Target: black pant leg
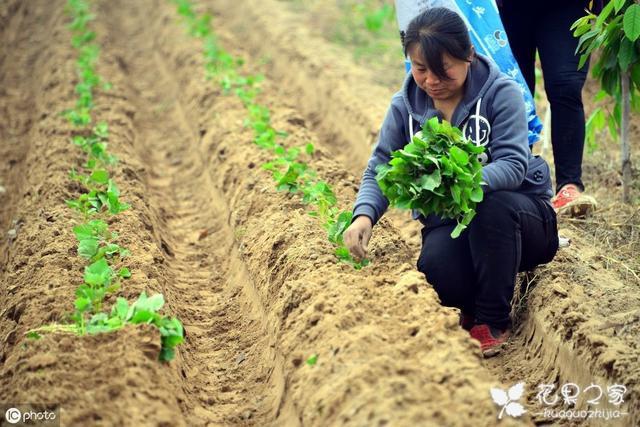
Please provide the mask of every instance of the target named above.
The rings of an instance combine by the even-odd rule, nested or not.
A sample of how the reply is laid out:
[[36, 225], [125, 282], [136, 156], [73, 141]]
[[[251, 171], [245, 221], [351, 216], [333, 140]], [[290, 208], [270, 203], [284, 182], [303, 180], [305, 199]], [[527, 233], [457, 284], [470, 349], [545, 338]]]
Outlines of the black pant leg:
[[509, 41], [509, 45], [516, 60], [523, 74], [525, 80], [532, 94], [535, 92], [535, 58], [536, 50], [535, 27], [537, 19], [532, 18], [531, 4], [528, 2], [510, 0], [504, 2], [499, 9], [500, 16]]
[[556, 174], [556, 192], [565, 184], [573, 183], [584, 189], [581, 177], [585, 132], [585, 118], [582, 97], [582, 90], [588, 73], [588, 63], [578, 70], [579, 56], [574, 54], [579, 40], [573, 36], [570, 27], [577, 19], [585, 15], [583, 0], [558, 1], [553, 8], [546, 9], [540, 17], [536, 33], [536, 44], [539, 51], [547, 96], [551, 107], [551, 136]]
[[539, 264], [549, 262], [557, 252], [558, 244], [556, 218], [552, 208], [544, 202], [534, 197], [511, 191], [498, 191], [485, 194], [485, 199], [478, 205], [476, 216], [468, 228], [468, 236], [476, 282], [475, 316], [478, 322], [501, 328], [507, 327], [510, 322], [511, 301], [514, 291], [516, 275], [519, 270], [532, 268]]
[[449, 236], [456, 225], [443, 225], [433, 228], [424, 228], [422, 232], [423, 242], [420, 256], [417, 263], [418, 270], [424, 274], [427, 280], [435, 289], [443, 305], [459, 308], [466, 313], [473, 313], [474, 309], [475, 275], [472, 266], [468, 240], [465, 232], [455, 240]]

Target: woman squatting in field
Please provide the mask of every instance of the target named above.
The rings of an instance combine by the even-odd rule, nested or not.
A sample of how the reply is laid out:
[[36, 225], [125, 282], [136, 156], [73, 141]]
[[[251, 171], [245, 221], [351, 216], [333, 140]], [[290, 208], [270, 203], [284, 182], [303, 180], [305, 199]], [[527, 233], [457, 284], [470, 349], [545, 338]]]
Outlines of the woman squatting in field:
[[508, 338], [511, 326], [510, 313], [517, 271], [525, 271], [552, 260], [558, 248], [556, 215], [550, 202], [553, 193], [548, 165], [542, 158], [532, 155], [529, 147], [525, 105], [518, 85], [485, 56], [475, 53], [463, 20], [453, 11], [443, 8], [432, 8], [413, 19], [405, 34], [404, 49], [413, 66], [400, 91], [394, 95], [380, 131], [379, 138], [364, 173], [353, 211], [353, 221], [344, 234], [344, 242], [357, 260], [365, 257], [372, 230], [389, 205], [376, 180], [376, 166], [390, 162], [390, 152], [403, 148], [426, 121], [436, 116], [462, 129], [465, 136], [476, 144], [485, 146], [485, 153], [481, 156], [484, 199], [477, 207], [476, 215], [466, 230], [456, 240], [449, 237], [457, 222], [432, 215], [425, 217], [414, 212], [414, 218], [422, 221], [422, 247], [417, 266], [437, 292], [443, 305], [461, 309], [461, 324], [480, 344], [483, 355], [487, 357], [497, 354]]

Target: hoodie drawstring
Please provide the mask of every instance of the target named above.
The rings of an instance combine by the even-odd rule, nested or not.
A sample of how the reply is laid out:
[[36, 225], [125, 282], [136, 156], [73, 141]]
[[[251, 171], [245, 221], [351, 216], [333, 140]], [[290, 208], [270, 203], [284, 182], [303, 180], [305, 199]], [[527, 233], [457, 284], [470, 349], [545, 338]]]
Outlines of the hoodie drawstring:
[[409, 142], [411, 142], [413, 139], [414, 134], [413, 127], [413, 120], [411, 114], [409, 114], [409, 122], [410, 138]]
[[480, 97], [477, 102], [476, 105], [475, 117], [476, 121], [476, 137], [477, 141], [476, 145], [480, 145], [481, 141], [480, 134], [480, 107], [482, 98]]
[[[480, 110], [482, 98], [480, 97], [476, 103], [475, 114], [475, 121], [476, 139], [478, 140], [476, 145], [480, 145]], [[409, 124], [410, 138], [409, 142], [413, 141], [414, 134], [413, 123], [413, 119], [411, 113], [409, 113], [408, 118]]]

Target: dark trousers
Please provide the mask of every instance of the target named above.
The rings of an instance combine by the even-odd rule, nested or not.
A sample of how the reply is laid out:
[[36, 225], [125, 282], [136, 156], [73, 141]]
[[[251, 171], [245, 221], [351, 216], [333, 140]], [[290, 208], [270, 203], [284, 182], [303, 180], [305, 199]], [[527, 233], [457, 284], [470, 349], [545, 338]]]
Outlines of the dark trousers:
[[534, 4], [530, 2], [515, 0], [503, 0], [500, 15], [508, 37], [510, 46], [532, 94], [535, 90], [535, 55], [537, 50], [540, 56], [545, 88], [551, 107], [551, 136], [556, 174], [556, 192], [565, 184], [572, 183], [584, 190], [582, 179], [582, 166], [585, 132], [585, 117], [581, 94], [588, 71], [588, 63], [578, 71], [579, 57], [574, 54], [579, 40], [573, 37], [570, 27], [575, 20], [585, 15], [585, 0], [542, 1]]
[[484, 200], [477, 206], [476, 215], [466, 230], [455, 240], [449, 236], [456, 224], [447, 224], [432, 228], [426, 227], [422, 230], [423, 244], [417, 266], [437, 292], [443, 305], [460, 308], [465, 313], [474, 314], [477, 322], [505, 329], [510, 323], [509, 317], [517, 272], [532, 270], [535, 266], [551, 261], [558, 250], [558, 240], [556, 216], [551, 206], [539, 198], [511, 191], [497, 191], [485, 194]]

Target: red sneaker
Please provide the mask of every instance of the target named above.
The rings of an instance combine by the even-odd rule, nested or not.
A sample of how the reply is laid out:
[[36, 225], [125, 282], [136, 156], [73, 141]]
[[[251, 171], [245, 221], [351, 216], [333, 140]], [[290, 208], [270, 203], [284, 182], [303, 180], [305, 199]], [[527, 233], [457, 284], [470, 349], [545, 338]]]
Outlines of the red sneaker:
[[562, 215], [567, 214], [572, 217], [584, 217], [597, 208], [597, 201], [592, 196], [586, 195], [580, 191], [576, 185], [572, 184], [568, 184], [563, 186], [556, 196], [552, 200], [552, 204], [557, 214]]
[[508, 329], [501, 331], [496, 331], [492, 332], [492, 329], [486, 324], [480, 324], [472, 327], [469, 332], [472, 337], [480, 342], [481, 350], [484, 357], [491, 357], [497, 355], [505, 345], [510, 335], [510, 330]]

